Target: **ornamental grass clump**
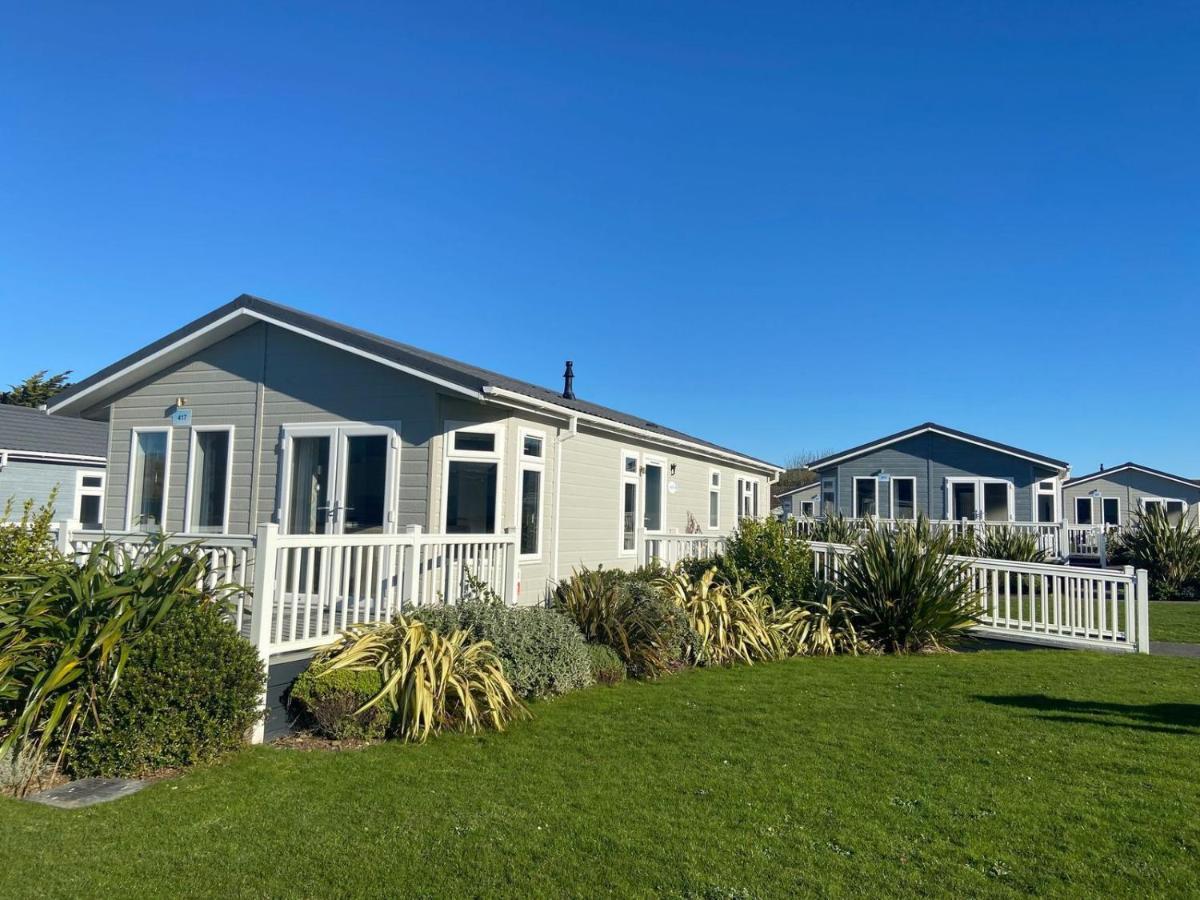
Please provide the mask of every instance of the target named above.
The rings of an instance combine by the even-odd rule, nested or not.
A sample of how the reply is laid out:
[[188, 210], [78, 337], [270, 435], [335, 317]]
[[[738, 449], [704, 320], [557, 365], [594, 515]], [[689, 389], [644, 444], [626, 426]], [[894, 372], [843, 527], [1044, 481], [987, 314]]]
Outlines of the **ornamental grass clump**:
[[852, 552], [844, 558], [836, 587], [836, 597], [852, 609], [856, 633], [871, 647], [886, 652], [901, 653], [944, 648], [977, 623], [978, 597], [966, 562], [952, 558], [953, 535], [946, 529], [930, 533], [917, 528], [888, 529], [869, 527]]
[[1193, 598], [1200, 592], [1200, 528], [1181, 517], [1173, 523], [1161, 508], [1152, 508], [1146, 512], [1136, 516], [1131, 527], [1122, 533], [1118, 532], [1109, 536], [1109, 555], [1113, 562], [1148, 570], [1151, 598], [1158, 600]]
[[814, 598], [792, 607], [772, 609], [767, 621], [774, 632], [782, 656], [831, 656], [845, 653], [857, 655], [869, 649], [859, 636], [854, 623], [854, 611], [848, 603], [838, 597], [835, 586], [827, 581], [814, 585]]
[[528, 714], [503, 671], [503, 664], [488, 641], [474, 641], [466, 630], [458, 629], [444, 635], [422, 622], [398, 615], [391, 624], [375, 626], [355, 626], [346, 630], [340, 640], [324, 649], [315, 662], [320, 671], [319, 677], [329, 677], [340, 671], [379, 671], [381, 689], [355, 712], [360, 715], [375, 706], [384, 710], [389, 719], [389, 734], [405, 741], [424, 742], [432, 734], [447, 730], [474, 731], [489, 727], [501, 732], [515, 718]]
[[685, 612], [697, 638], [693, 651], [693, 661], [699, 665], [725, 665], [740, 661], [750, 663], [760, 660], [777, 658], [780, 654], [778, 641], [767, 620], [769, 609], [758, 586], [745, 588], [738, 584], [731, 584], [719, 578], [714, 567], [693, 580], [684, 570], [673, 573], [658, 582], [661, 591]]
[[1048, 556], [1046, 549], [1040, 545], [1038, 535], [1031, 531], [1023, 531], [1007, 525], [983, 527], [982, 533], [976, 536], [973, 542], [974, 553], [959, 555], [972, 555], [984, 558], [1022, 562], [1037, 563], [1047, 562]]

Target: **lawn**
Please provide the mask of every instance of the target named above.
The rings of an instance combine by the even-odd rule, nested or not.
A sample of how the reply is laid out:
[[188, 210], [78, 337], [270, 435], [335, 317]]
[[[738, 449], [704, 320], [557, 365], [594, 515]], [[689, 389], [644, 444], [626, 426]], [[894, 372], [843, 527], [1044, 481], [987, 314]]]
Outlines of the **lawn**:
[[691, 671], [662, 681], [592, 689], [536, 706], [536, 716], [502, 735], [445, 737], [421, 746], [386, 745], [341, 754], [258, 748], [106, 806], [71, 813], [0, 799], [0, 895], [515, 895], [581, 894], [731, 896], [955, 894], [1194, 895], [1200, 892], [1200, 660], [1049, 651], [994, 651], [906, 658], [807, 659], [726, 670]]
[[1157, 641], [1192, 643], [1200, 643], [1200, 602], [1172, 601], [1150, 601], [1151, 638]]

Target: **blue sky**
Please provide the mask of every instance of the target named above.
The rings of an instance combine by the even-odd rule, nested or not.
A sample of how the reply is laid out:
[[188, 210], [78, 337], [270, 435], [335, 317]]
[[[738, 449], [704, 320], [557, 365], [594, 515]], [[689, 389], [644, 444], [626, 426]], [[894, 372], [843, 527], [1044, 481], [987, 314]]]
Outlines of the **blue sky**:
[[243, 292], [254, 293], [529, 380], [556, 385], [566, 357], [576, 360], [578, 394], [781, 462], [797, 451], [837, 449], [929, 419], [1072, 461], [1076, 473], [1128, 459], [1200, 477], [1200, 52], [1200, 13], [1193, 4], [1020, 3], [658, 4], [236, 4], [229, 8], [37, 3], [7, 9], [0, 49], [0, 229], [1, 383], [46, 367], [86, 374]]

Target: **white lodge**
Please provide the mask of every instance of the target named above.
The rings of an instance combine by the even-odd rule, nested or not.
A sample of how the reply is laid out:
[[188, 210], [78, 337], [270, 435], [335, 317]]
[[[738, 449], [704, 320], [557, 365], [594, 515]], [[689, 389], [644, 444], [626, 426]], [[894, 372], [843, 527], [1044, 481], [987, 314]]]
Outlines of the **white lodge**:
[[[540, 602], [551, 584], [579, 566], [631, 567], [648, 558], [700, 549], [730, 533], [739, 517], [764, 515], [779, 467], [601, 406], [483, 370], [260, 299], [243, 296], [90, 377], [55, 399], [52, 412], [108, 422], [108, 468], [103, 518], [108, 532], [165, 532], [202, 537], [212, 546], [250, 544], [261, 525], [277, 526], [283, 561], [276, 572], [288, 597], [315, 597], [316, 613], [277, 612], [273, 625], [282, 644], [311, 643], [362, 600], [380, 606], [407, 574], [412, 583], [406, 600], [454, 599], [465, 571], [481, 574], [510, 601]], [[396, 549], [409, 546], [413, 560], [404, 563]]]

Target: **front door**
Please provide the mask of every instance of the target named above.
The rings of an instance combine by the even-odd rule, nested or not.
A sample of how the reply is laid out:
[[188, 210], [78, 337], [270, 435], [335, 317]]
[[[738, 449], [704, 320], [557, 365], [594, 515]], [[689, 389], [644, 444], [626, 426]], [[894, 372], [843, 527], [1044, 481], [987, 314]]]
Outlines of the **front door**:
[[396, 430], [388, 426], [362, 425], [285, 427], [281, 475], [283, 480], [280, 519], [281, 530], [290, 534], [355, 534], [391, 532], [395, 530], [393, 475], [397, 469], [399, 442]]
[[977, 516], [976, 484], [972, 482], [952, 482], [951, 487], [951, 519], [958, 521], [963, 519], [974, 520]]

